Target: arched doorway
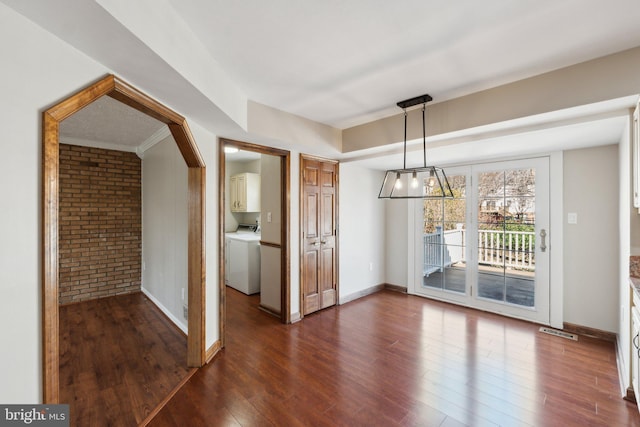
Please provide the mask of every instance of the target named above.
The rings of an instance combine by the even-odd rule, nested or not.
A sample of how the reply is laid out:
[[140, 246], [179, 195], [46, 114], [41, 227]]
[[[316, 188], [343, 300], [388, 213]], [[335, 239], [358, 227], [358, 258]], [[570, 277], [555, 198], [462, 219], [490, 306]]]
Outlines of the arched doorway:
[[59, 261], [58, 244], [58, 228], [59, 144], [59, 132], [60, 122], [99, 98], [106, 95], [154, 118], [167, 125], [188, 167], [188, 209], [189, 213], [188, 240], [188, 315], [187, 365], [198, 368], [204, 364], [205, 356], [205, 214], [205, 164], [184, 118], [113, 75], [110, 75], [46, 110], [43, 116], [42, 262], [43, 402], [48, 403], [59, 403], [59, 368], [58, 265]]

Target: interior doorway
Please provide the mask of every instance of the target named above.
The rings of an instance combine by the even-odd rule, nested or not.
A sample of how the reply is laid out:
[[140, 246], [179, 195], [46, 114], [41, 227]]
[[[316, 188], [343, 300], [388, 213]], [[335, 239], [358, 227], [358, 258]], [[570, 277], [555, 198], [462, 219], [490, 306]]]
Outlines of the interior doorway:
[[43, 193], [42, 216], [43, 243], [42, 284], [43, 334], [43, 402], [48, 403], [59, 403], [60, 392], [59, 361], [59, 250], [58, 246], [59, 230], [59, 135], [60, 123], [87, 105], [106, 95], [156, 119], [167, 125], [188, 167], [189, 210], [188, 241], [188, 313], [187, 364], [195, 368], [203, 365], [205, 356], [204, 319], [205, 296], [204, 291], [205, 266], [204, 259], [204, 219], [205, 165], [184, 118], [116, 77], [110, 75], [50, 108], [43, 113]]
[[[290, 181], [290, 155], [289, 151], [259, 145], [245, 142], [220, 138], [219, 143], [219, 176], [219, 250], [219, 259], [220, 273], [219, 277], [220, 291], [220, 339], [224, 346], [224, 339], [226, 316], [226, 291], [225, 276], [227, 265], [228, 250], [225, 239], [227, 210], [226, 201], [227, 161], [225, 150], [238, 150], [265, 155], [279, 159], [279, 198], [280, 224], [279, 235], [274, 238], [260, 241], [261, 248], [271, 251], [275, 262], [270, 264], [271, 269], [275, 265], [279, 270], [280, 283], [279, 302], [279, 318], [282, 323], [290, 323], [290, 256], [289, 251]], [[247, 196], [243, 189], [238, 193]], [[242, 202], [236, 201], [236, 205], [242, 205]], [[239, 213], [247, 210], [238, 209]], [[251, 221], [255, 221], [255, 217], [251, 217]], [[229, 192], [238, 194], [235, 190]], [[269, 214], [265, 212], [265, 216]]]

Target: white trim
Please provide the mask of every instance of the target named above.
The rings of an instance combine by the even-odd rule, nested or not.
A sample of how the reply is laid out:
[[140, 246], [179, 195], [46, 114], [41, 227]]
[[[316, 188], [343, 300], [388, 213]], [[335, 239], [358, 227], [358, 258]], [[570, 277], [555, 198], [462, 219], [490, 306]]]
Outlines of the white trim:
[[107, 142], [90, 140], [81, 138], [72, 137], [64, 136], [60, 135], [59, 143], [87, 147], [99, 148], [103, 149], [119, 151], [130, 152], [136, 152], [136, 148], [128, 145], [111, 143]]
[[[467, 300], [462, 300], [453, 294], [424, 294], [419, 288], [421, 269], [417, 268], [422, 261], [422, 239], [416, 237], [415, 230], [419, 230], [422, 226], [422, 219], [417, 206], [410, 204], [408, 211], [408, 282], [407, 293], [473, 308], [491, 311], [501, 315], [533, 321], [543, 324], [548, 324], [555, 328], [562, 329], [563, 325], [563, 176], [563, 155], [561, 151], [528, 157], [514, 157], [506, 159], [497, 159], [490, 162], [485, 161], [461, 166], [459, 168], [477, 169], [487, 164], [527, 162], [536, 159], [548, 158], [548, 171], [547, 180], [544, 185], [548, 187], [549, 201], [548, 211], [549, 249], [549, 263], [548, 268], [549, 288], [547, 300], [542, 305], [536, 298], [536, 306], [540, 306], [544, 313], [539, 313], [541, 317], [536, 319], [502, 311], [498, 311], [475, 304], [470, 305]], [[471, 197], [467, 197], [467, 212], [476, 204], [474, 192], [470, 190]], [[476, 279], [470, 269], [469, 282], [475, 283]], [[467, 257], [473, 265], [476, 262], [470, 255], [468, 246]], [[449, 170], [454, 170], [458, 167], [450, 167]], [[478, 223], [473, 223], [476, 228]], [[475, 219], [471, 218], [472, 224]], [[469, 191], [469, 181], [467, 185]]]
[[627, 391], [628, 387], [632, 389], [632, 382], [627, 378], [630, 377], [630, 373], [627, 372], [625, 360], [623, 347], [621, 343], [621, 339], [620, 334], [616, 334], [616, 363], [618, 370], [618, 377], [621, 394], [621, 398], [627, 396]]
[[144, 158], [144, 153], [149, 149], [158, 143], [171, 135], [171, 133], [168, 126], [162, 126], [161, 128], [149, 137], [138, 146], [135, 150], [136, 153], [141, 159]]
[[550, 308], [549, 319], [551, 327], [563, 329], [563, 325], [564, 266], [563, 227], [563, 152], [552, 152], [549, 157], [549, 177], [550, 187], [549, 191], [550, 231], [549, 236], [550, 264], [549, 277], [550, 283], [549, 298]]
[[172, 322], [186, 334], [188, 334], [188, 327], [184, 324], [177, 318], [158, 300], [148, 291], [142, 286], [141, 290], [145, 296], [147, 296]]
[[416, 223], [418, 215], [416, 215], [416, 201], [412, 199], [407, 199], [407, 234], [408, 238], [407, 261], [407, 293], [415, 295], [419, 281], [416, 265], [420, 265], [420, 258], [421, 254], [417, 244], [421, 244], [421, 240], [416, 238]]
[[339, 306], [356, 300], [372, 294], [383, 290], [385, 286], [384, 284], [378, 284], [380, 285], [375, 285], [356, 292], [350, 294], [339, 298]]

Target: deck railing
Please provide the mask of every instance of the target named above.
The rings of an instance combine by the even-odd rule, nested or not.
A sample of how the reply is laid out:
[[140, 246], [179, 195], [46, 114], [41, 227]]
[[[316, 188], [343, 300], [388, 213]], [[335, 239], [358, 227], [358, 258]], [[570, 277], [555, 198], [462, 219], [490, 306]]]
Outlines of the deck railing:
[[[522, 270], [531, 271], [535, 270], [535, 259], [534, 254], [535, 244], [534, 232], [518, 231], [478, 230], [478, 263], [482, 265], [511, 268]], [[454, 230], [442, 231], [442, 227], [436, 227], [436, 232], [423, 234], [424, 256], [424, 275], [429, 274], [460, 262], [465, 263], [466, 231], [460, 227]]]
[[482, 264], [533, 271], [535, 268], [535, 261], [534, 254], [535, 246], [534, 232], [516, 231], [479, 230], [479, 249], [478, 262]]

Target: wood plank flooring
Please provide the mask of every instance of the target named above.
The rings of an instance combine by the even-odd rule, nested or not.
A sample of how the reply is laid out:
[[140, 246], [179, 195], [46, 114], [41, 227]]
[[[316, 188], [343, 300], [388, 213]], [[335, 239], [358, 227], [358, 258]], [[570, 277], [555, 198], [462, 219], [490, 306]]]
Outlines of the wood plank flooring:
[[258, 297], [248, 297], [228, 288], [227, 293], [227, 347], [208, 365], [197, 372], [151, 422], [151, 426], [444, 426], [639, 426], [640, 420], [637, 407], [621, 399], [613, 344], [583, 337], [577, 342], [540, 333], [537, 325], [390, 291], [383, 291], [340, 306], [318, 312], [293, 325], [284, 325], [258, 308]]
[[70, 404], [71, 426], [135, 426], [145, 419], [156, 407], [191, 371], [186, 366], [186, 338], [143, 293], [134, 293], [73, 304], [60, 307], [60, 386], [61, 402]]

